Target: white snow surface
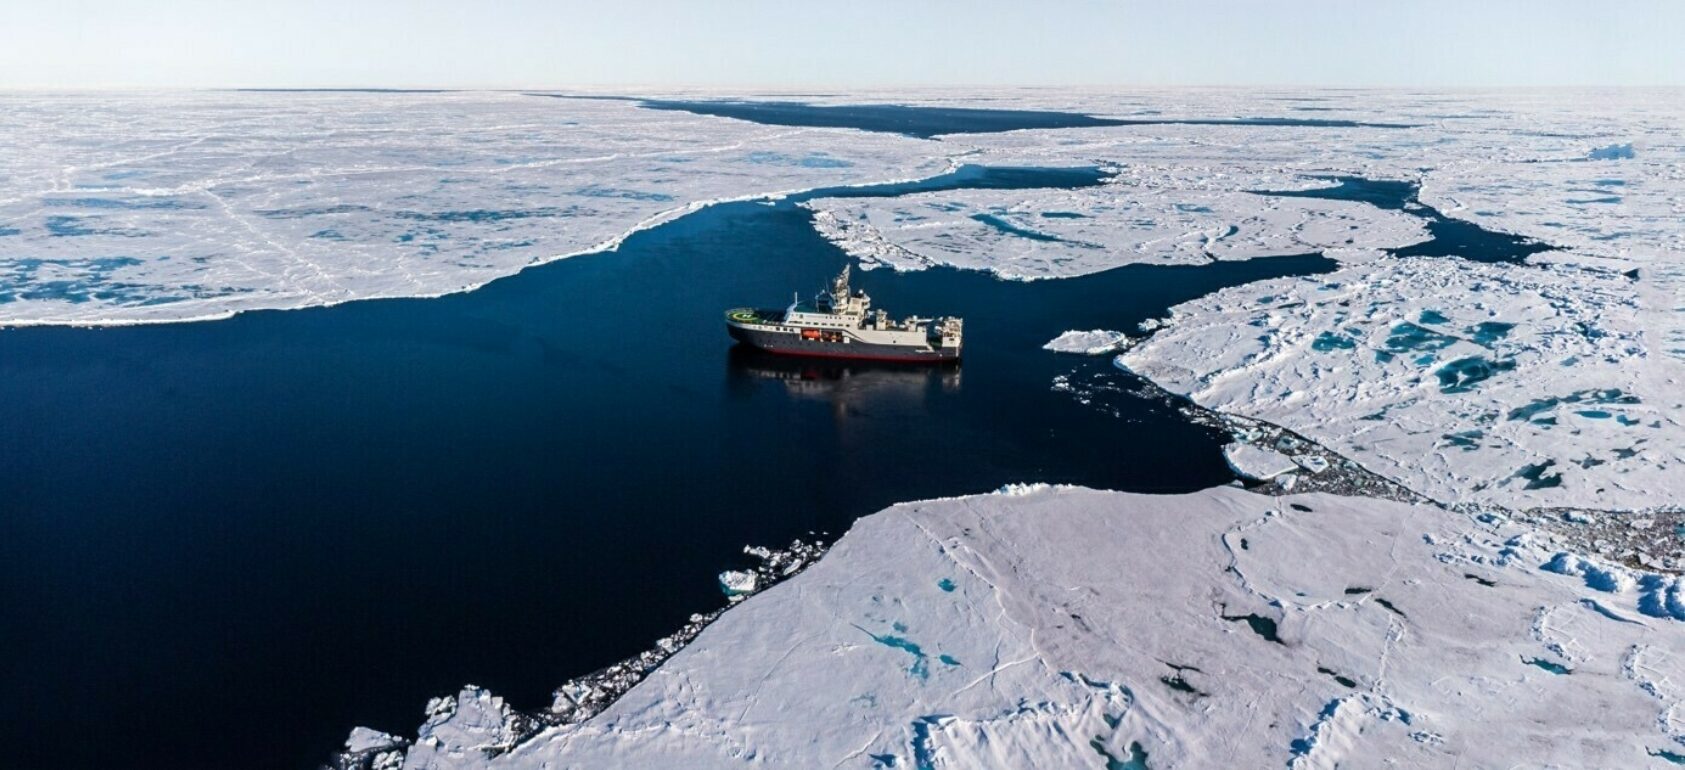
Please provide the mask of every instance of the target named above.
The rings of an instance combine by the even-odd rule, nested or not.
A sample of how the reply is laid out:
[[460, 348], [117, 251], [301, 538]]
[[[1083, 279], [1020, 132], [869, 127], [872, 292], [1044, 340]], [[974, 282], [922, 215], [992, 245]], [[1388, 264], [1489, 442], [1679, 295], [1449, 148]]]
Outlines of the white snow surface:
[[1319, 495], [1267, 497], [1227, 487], [1175, 497], [1041, 487], [1020, 492], [899, 505], [859, 521], [817, 566], [737, 606], [605, 712], [583, 723], [547, 729], [506, 753], [485, 753], [505, 746], [494, 698], [466, 689], [449, 708], [438, 706], [406, 768], [713, 767], [1099, 767], [1145, 753], [1149, 767], [1668, 767], [1657, 752], [1682, 750], [1685, 649], [1677, 580], [1618, 570], [1554, 552], [1548, 542], [1506, 524], [1486, 525], [1438, 507]]
[[503, 700], [483, 688], [468, 685], [453, 697], [436, 697], [427, 706], [428, 718], [419, 730], [416, 743], [407, 751], [403, 768], [431, 768], [470, 767], [483, 758], [488, 750], [505, 749], [513, 745], [516, 735], [510, 707]]
[[1123, 333], [1105, 330], [1093, 330], [1087, 331], [1071, 330], [1064, 333], [1044, 345], [1044, 349], [1056, 352], [1089, 355], [1100, 355], [1114, 351], [1128, 342], [1128, 336]]
[[723, 590], [728, 597], [734, 598], [755, 592], [757, 585], [757, 577], [753, 572], [735, 571], [728, 570], [720, 574], [718, 579]]
[[[1013, 279], [1076, 275], [1134, 262], [1169, 264], [1324, 249], [1338, 259], [1369, 259], [1379, 247], [1404, 245], [1422, 236], [1408, 215], [1351, 204], [1330, 207], [1243, 192], [1321, 187], [1327, 177], [1345, 175], [1420, 182], [1422, 202], [1492, 229], [1521, 234], [1587, 254], [1634, 259], [1672, 268], [1675, 289], [1685, 294], [1678, 254], [1685, 249], [1677, 223], [1685, 211], [1685, 144], [1677, 128], [1685, 119], [1685, 95], [1677, 89], [1632, 89], [1432, 92], [1420, 91], [1237, 91], [1224, 88], [1116, 93], [1100, 91], [1013, 92], [1013, 106], [1084, 110], [1109, 117], [1148, 121], [1269, 116], [1397, 124], [1405, 127], [1151, 124], [1079, 130], [1038, 130], [944, 138], [973, 144], [979, 156], [1058, 166], [1080, 158], [1119, 170], [1114, 185], [1078, 191], [954, 191], [899, 199], [818, 201], [820, 231], [869, 263], [911, 270], [936, 263], [988, 270]], [[970, 218], [984, 214], [1048, 239], [1012, 234]], [[1060, 212], [1085, 218], [1045, 217]]]
[[871, 266], [960, 265], [1015, 278], [1071, 276], [1131, 263], [1176, 264], [1318, 250], [1354, 263], [1425, 237], [1419, 218], [1365, 204], [1252, 194], [1324, 186], [1339, 174], [1420, 182], [1424, 201], [1460, 218], [1574, 248], [1576, 257], [1644, 265], [1668, 307], [1657, 345], [1685, 360], [1685, 270], [1677, 221], [1685, 211], [1685, 101], [1677, 90], [1612, 89], [1543, 91], [974, 89], [813, 94], [670, 92], [667, 97], [793, 99], [825, 104], [870, 103], [1064, 110], [1132, 120], [1288, 118], [1397, 124], [1405, 127], [1153, 124], [942, 136], [937, 142], [856, 130], [785, 127], [638, 107], [634, 102], [550, 98], [510, 93], [375, 94], [206, 92], [0, 95], [0, 324], [104, 324], [222, 317], [239, 310], [317, 305], [369, 297], [428, 296], [471, 288], [536, 263], [612, 245], [626, 234], [706, 203], [824, 186], [929, 177], [961, 164], [1105, 167], [1119, 172], [1113, 183], [1092, 189], [929, 193], [898, 199], [820, 201], [816, 225]]
[[1002, 278], [1025, 280], [1084, 275], [1131, 263], [1184, 264], [1326, 251], [1360, 260], [1385, 249], [1411, 245], [1429, 239], [1420, 217], [1350, 201], [1264, 196], [1241, 190], [1188, 189], [1122, 176], [1105, 186], [1068, 190], [963, 190], [885, 198], [837, 198], [812, 201], [817, 229], [868, 268], [882, 266], [911, 271], [937, 265], [986, 270]]
[[1170, 322], [1117, 359], [1119, 365], [1211, 409], [1261, 419], [1294, 430], [1422, 494], [1444, 502], [1493, 503], [1519, 509], [1546, 505], [1637, 510], [1685, 501], [1685, 385], [1677, 360], [1653, 354], [1637, 283], [1621, 274], [1573, 265], [1489, 265], [1449, 259], [1388, 259], [1319, 276], [1279, 279], [1230, 288], [1174, 308]]
[[1244, 478], [1259, 481], [1267, 481], [1283, 474], [1295, 471], [1300, 466], [1293, 458], [1272, 449], [1242, 442], [1231, 442], [1224, 447], [1223, 452], [1225, 461], [1234, 472]]
[[358, 753], [388, 748], [396, 745], [400, 742], [392, 735], [365, 727], [359, 727], [354, 729], [345, 744], [346, 751]]
[[810, 188], [936, 175], [950, 169], [939, 145], [889, 134], [770, 126], [638, 107], [632, 102], [548, 98], [511, 93], [196, 93], [0, 94], [0, 324], [109, 324], [212, 318], [254, 308], [292, 308], [376, 297], [429, 296], [469, 289], [536, 263], [615, 245], [625, 234], [711, 202]]

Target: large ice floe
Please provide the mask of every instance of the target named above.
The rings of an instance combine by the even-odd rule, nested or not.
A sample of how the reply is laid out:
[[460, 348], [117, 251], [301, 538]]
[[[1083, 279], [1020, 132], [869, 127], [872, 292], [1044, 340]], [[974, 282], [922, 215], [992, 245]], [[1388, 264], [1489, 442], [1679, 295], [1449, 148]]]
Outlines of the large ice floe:
[[[1128, 263], [1188, 263], [1320, 250], [1345, 261], [1361, 261], [1424, 239], [1424, 204], [1447, 216], [1569, 250], [1551, 257], [1630, 269], [1643, 265], [1647, 287], [1657, 291], [1657, 350], [1685, 359], [1685, 235], [1677, 225], [1685, 210], [1685, 146], [1676, 130], [1685, 113], [1678, 90], [1629, 90], [1432, 93], [1411, 91], [1242, 92], [1217, 89], [1131, 93], [1026, 91], [1011, 94], [1012, 104], [1085, 110], [1138, 123], [1076, 131], [1036, 130], [943, 138], [992, 161], [1049, 164], [1082, 160], [1115, 169], [1112, 184], [1078, 191], [949, 191], [892, 199], [814, 200], [818, 229], [867, 264], [912, 270], [937, 264], [984, 270], [1012, 279], [1078, 275]], [[1419, 199], [1402, 207], [1257, 194], [1330, 186], [1329, 178], [1343, 175], [1420, 184]], [[1262, 115], [1321, 119], [1322, 123], [1246, 122]]]
[[988, 270], [1005, 279], [1057, 278], [1096, 272], [1129, 263], [1198, 264], [1211, 261], [1321, 252], [1358, 259], [1383, 249], [1405, 247], [1428, 239], [1420, 218], [1358, 202], [1267, 196], [1241, 190], [1193, 190], [1161, 187], [1150, 181], [1119, 176], [1106, 186], [1080, 190], [972, 191], [919, 194], [892, 199], [822, 199], [810, 203], [818, 230], [868, 266], [916, 269], [939, 265]]
[[627, 233], [711, 201], [823, 186], [935, 175], [949, 168], [933, 144], [888, 134], [776, 127], [648, 109], [617, 101], [536, 98], [513, 93], [209, 93], [0, 95], [0, 324], [98, 324], [212, 318], [254, 308], [291, 308], [375, 297], [428, 296], [471, 288], [535, 263], [611, 245]]
[[1599, 509], [1674, 507], [1685, 501], [1685, 391], [1678, 366], [1651, 353], [1634, 279], [1621, 273], [1575, 265], [1494, 265], [1430, 258], [1382, 260], [1311, 278], [1278, 279], [1234, 288], [1176, 307], [1164, 327], [1117, 359], [1120, 365], [1208, 409], [1260, 419], [1289, 428], [1433, 499], [1521, 508], [1568, 506]]
[[[815, 200], [817, 227], [867, 264], [907, 269], [939, 264], [981, 269], [1012, 278], [1066, 277], [1134, 262], [1176, 264], [1319, 251], [1351, 263], [1424, 240], [1428, 223], [1415, 212], [1354, 201], [1258, 194], [1329, 186], [1337, 175], [1418, 182], [1422, 202], [1481, 225], [1573, 248], [1576, 259], [1612, 259], [1651, 266], [1653, 286], [1677, 308], [1685, 305], [1685, 269], [1678, 261], [1683, 156], [1675, 127], [1685, 112], [1675, 92], [1489, 92], [1177, 90], [1133, 92], [1029, 89], [991, 92], [856, 93], [801, 97], [822, 107], [892, 102], [916, 107], [1051, 110], [1095, 116], [1070, 128], [941, 135], [929, 141], [894, 132], [763, 124], [674, 108], [649, 109], [632, 100], [549, 98], [513, 93], [198, 93], [0, 96], [0, 251], [0, 323], [114, 323], [220, 317], [243, 309], [300, 307], [370, 297], [427, 296], [470, 288], [536, 263], [611, 245], [627, 233], [711, 201], [836, 185], [928, 177], [962, 164], [1108, 167], [1117, 173], [1110, 184], [1083, 190], [960, 190], [892, 198]], [[1662, 348], [1685, 356], [1685, 312], [1666, 316]]]
[[[861, 520], [815, 567], [738, 605], [607, 710], [584, 722], [518, 735], [520, 722], [500, 700], [475, 687], [435, 702], [404, 768], [715, 767], [963, 768], [996, 767], [1191, 768], [1196, 767], [1666, 767], [1684, 755], [1684, 612], [1675, 580], [1557, 553], [1550, 541], [1498, 518], [1483, 522], [1433, 506], [1320, 495], [1269, 497], [1227, 487], [1184, 496], [1149, 496], [1032, 486], [1002, 494], [905, 504]], [[359, 733], [352, 740], [395, 768], [398, 756]]]

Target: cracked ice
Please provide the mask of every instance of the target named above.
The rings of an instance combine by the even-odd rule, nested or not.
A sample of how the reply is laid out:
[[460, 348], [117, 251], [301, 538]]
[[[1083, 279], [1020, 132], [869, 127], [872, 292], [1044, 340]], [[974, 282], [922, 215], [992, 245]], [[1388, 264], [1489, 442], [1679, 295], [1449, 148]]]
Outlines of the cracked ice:
[[624, 102], [544, 99], [509, 93], [415, 94], [177, 93], [173, 94], [7, 95], [0, 101], [0, 324], [110, 324], [215, 318], [248, 309], [306, 307], [374, 297], [430, 296], [469, 289], [527, 266], [612, 245], [626, 234], [709, 201], [831, 185], [939, 174], [949, 168], [941, 154], [903, 137], [847, 131], [782, 128], [648, 110]]
[[[1143, 755], [1151, 768], [1208, 767], [1443, 765], [1458, 759], [1476, 765], [1641, 766], [1685, 741], [1678, 712], [1685, 644], [1673, 615], [1646, 613], [1641, 582], [1599, 586], [1580, 575], [1543, 570], [1554, 546], [1512, 524], [1486, 525], [1437, 507], [1310, 494], [1278, 499], [1227, 488], [1180, 496], [1148, 496], [1040, 486], [1002, 494], [903, 504], [860, 521], [818, 565], [736, 607], [608, 710], [588, 722], [549, 728], [511, 749], [483, 690], [465, 691], [461, 727], [437, 706], [408, 768], [596, 766], [1005, 767], [1097, 766]], [[910, 671], [909, 651], [954, 662]]]

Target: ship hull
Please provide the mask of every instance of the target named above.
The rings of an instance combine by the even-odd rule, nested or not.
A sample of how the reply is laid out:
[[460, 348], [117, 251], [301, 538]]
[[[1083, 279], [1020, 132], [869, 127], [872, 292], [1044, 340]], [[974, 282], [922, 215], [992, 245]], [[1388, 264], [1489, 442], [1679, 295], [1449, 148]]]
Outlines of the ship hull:
[[730, 336], [741, 343], [773, 354], [819, 358], [906, 362], [942, 363], [959, 360], [959, 350], [921, 346], [878, 344], [861, 341], [835, 342], [806, 339], [795, 333], [769, 330], [728, 322], [727, 326]]

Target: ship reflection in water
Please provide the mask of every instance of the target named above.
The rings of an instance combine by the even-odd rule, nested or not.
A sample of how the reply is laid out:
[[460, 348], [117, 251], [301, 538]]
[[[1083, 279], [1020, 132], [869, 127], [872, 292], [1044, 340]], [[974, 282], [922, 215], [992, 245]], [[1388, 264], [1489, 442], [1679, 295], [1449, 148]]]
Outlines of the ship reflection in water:
[[886, 407], [897, 410], [920, 407], [932, 392], [952, 394], [960, 390], [962, 364], [957, 361], [942, 364], [908, 363], [809, 358], [775, 354], [741, 344], [731, 347], [728, 358], [731, 389], [745, 394], [767, 388], [777, 388], [793, 399], [831, 402], [838, 419], [858, 414], [869, 407]]

